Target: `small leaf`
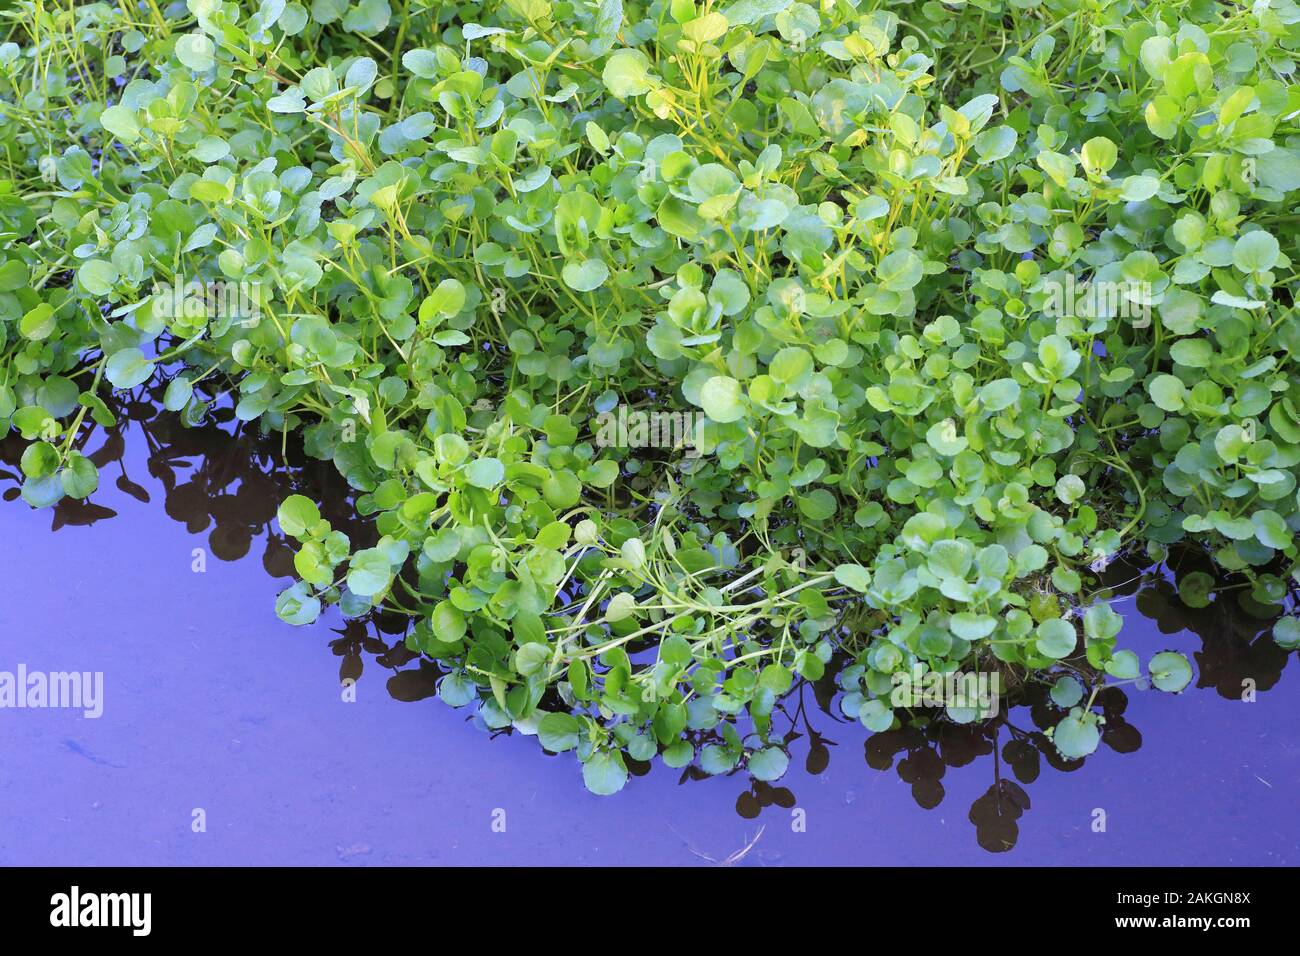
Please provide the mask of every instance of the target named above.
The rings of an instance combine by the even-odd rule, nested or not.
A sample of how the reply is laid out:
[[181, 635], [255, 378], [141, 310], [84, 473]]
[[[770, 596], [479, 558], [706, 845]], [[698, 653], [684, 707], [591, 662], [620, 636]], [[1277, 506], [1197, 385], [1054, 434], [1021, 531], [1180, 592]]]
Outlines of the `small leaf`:
[[714, 376], [704, 383], [700, 391], [700, 404], [708, 416], [717, 422], [726, 423], [737, 421], [745, 415], [745, 407], [740, 384], [737, 380], [728, 376]]
[[603, 260], [592, 258], [577, 262], [569, 262], [563, 267], [562, 278], [569, 287], [579, 292], [591, 292], [603, 285], [609, 275], [609, 269]]
[[628, 772], [621, 753], [614, 751], [601, 751], [592, 755], [583, 765], [583, 779], [588, 790], [594, 794], [601, 796], [611, 795], [622, 790], [628, 779]]
[[483, 489], [492, 489], [501, 483], [505, 476], [505, 468], [501, 461], [492, 457], [486, 457], [477, 459], [465, 466], [465, 475], [470, 484]]
[[649, 74], [649, 60], [642, 51], [634, 49], [616, 51], [607, 60], [602, 73], [602, 79], [607, 90], [614, 96], [620, 99], [626, 99], [644, 94], [654, 87]]
[[321, 520], [320, 510], [312, 500], [302, 495], [294, 494], [285, 499], [278, 508], [277, 519], [283, 532], [291, 537], [301, 538]]
[[749, 772], [755, 779], [767, 782], [771, 782], [780, 779], [787, 771], [789, 764], [789, 757], [783, 750], [773, 745], [751, 753], [746, 764]]
[[1184, 655], [1176, 652], [1163, 652], [1153, 656], [1148, 667], [1153, 685], [1163, 691], [1174, 693], [1181, 691], [1191, 682], [1193, 675], [1192, 668]]
[[377, 547], [356, 552], [351, 558], [346, 580], [349, 590], [364, 597], [372, 597], [384, 591], [390, 584], [392, 577], [392, 567], [387, 555]]
[[1054, 659], [1066, 658], [1075, 650], [1077, 643], [1077, 632], [1071, 623], [1060, 618], [1054, 618], [1043, 622], [1037, 628], [1035, 645], [1039, 653]]
[[1068, 759], [1080, 759], [1095, 752], [1100, 741], [1100, 732], [1097, 726], [1099, 718], [1094, 714], [1077, 707], [1054, 728], [1052, 739], [1058, 751]]
[[856, 564], [841, 564], [834, 569], [834, 576], [838, 583], [861, 593], [866, 593], [870, 584], [870, 574], [866, 568]]
[[131, 389], [141, 384], [150, 378], [154, 369], [154, 363], [148, 360], [139, 348], [130, 347], [115, 352], [107, 361], [105, 368], [105, 377], [117, 389]]
[[177, 39], [175, 47], [176, 55], [180, 62], [190, 69], [198, 73], [204, 73], [213, 68], [215, 64], [215, 46], [212, 40], [202, 33], [189, 33], [181, 36]]
[[573, 749], [578, 745], [581, 725], [577, 718], [567, 713], [548, 713], [541, 720], [538, 730], [539, 739], [543, 747], [555, 753], [560, 753]]
[[1153, 401], [1158, 407], [1167, 412], [1178, 412], [1184, 407], [1184, 400], [1186, 393], [1186, 387], [1180, 379], [1171, 375], [1163, 374], [1155, 377], [1149, 385], [1149, 392]]

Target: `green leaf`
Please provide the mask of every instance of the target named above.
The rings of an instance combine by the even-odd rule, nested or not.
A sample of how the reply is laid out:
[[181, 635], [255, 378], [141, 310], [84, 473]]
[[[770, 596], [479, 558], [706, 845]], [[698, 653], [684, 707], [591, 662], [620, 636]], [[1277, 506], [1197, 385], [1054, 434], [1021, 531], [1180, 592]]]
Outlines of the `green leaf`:
[[578, 745], [581, 725], [577, 718], [565, 713], [548, 713], [542, 719], [539, 725], [538, 734], [542, 746], [555, 753], [561, 753], [573, 749]]
[[1084, 631], [1086, 638], [1090, 641], [1106, 641], [1118, 635], [1122, 627], [1123, 622], [1121, 616], [1115, 612], [1110, 605], [1103, 603], [1096, 603], [1086, 609], [1084, 616]]
[[1194, 368], [1203, 368], [1208, 367], [1213, 363], [1214, 351], [1212, 346], [1208, 340], [1187, 338], [1176, 341], [1170, 350], [1172, 359], [1179, 364]]
[[893, 726], [895, 721], [894, 713], [882, 700], [865, 700], [859, 708], [858, 714], [860, 722], [869, 730], [880, 733], [890, 730]]
[[663, 200], [656, 211], [656, 216], [664, 230], [672, 235], [688, 241], [695, 241], [699, 236], [704, 222], [694, 206], [674, 196], [670, 195]]
[[722, 775], [728, 773], [734, 769], [739, 759], [739, 755], [732, 749], [718, 745], [710, 744], [701, 748], [700, 757], [700, 768], [706, 773], [712, 775]]
[[458, 673], [453, 673], [446, 676], [439, 684], [438, 693], [440, 700], [452, 707], [462, 707], [479, 698], [476, 685], [462, 674]]
[[343, 17], [349, 6], [350, 0], [312, 0], [311, 9], [312, 20], [323, 25], [335, 22]]
[[742, 395], [740, 382], [728, 376], [714, 376], [704, 383], [700, 391], [700, 404], [708, 416], [718, 422], [727, 423], [739, 420], [745, 415], [745, 405]]
[[1279, 550], [1286, 550], [1292, 546], [1294, 538], [1293, 534], [1286, 522], [1280, 515], [1273, 511], [1264, 509], [1256, 512], [1251, 516], [1256, 536], [1265, 546]]
[[1272, 269], [1278, 262], [1280, 255], [1280, 246], [1276, 238], [1261, 229], [1243, 234], [1234, 245], [1232, 255], [1233, 263], [1241, 272], [1256, 273]]
[[1055, 659], [1065, 658], [1075, 651], [1077, 643], [1077, 632], [1071, 623], [1058, 617], [1042, 622], [1036, 630], [1035, 648], [1044, 656]]
[[440, 641], [446, 644], [453, 644], [461, 640], [467, 634], [467, 623], [464, 613], [449, 601], [443, 600], [436, 605], [430, 617], [430, 626], [435, 637]]
[[973, 642], [989, 637], [997, 627], [997, 619], [991, 616], [965, 612], [960, 612], [949, 616], [949, 627], [953, 634], [961, 639]]
[[487, 457], [477, 459], [465, 466], [465, 475], [470, 484], [483, 489], [491, 489], [502, 483], [505, 477], [505, 469], [503, 463], [495, 458]]
[[389, 585], [392, 579], [393, 571], [387, 555], [377, 547], [356, 552], [350, 560], [346, 580], [349, 590], [364, 597], [373, 597], [383, 592]]
[[128, 145], [134, 144], [140, 137], [140, 128], [134, 110], [121, 105], [115, 105], [107, 108], [101, 113], [99, 118], [101, 126], [120, 141]]
[[1281, 617], [1273, 627], [1273, 640], [1281, 647], [1288, 650], [1300, 649], [1300, 617], [1295, 616]]
[[627, 782], [628, 772], [621, 753], [614, 751], [601, 751], [592, 755], [583, 765], [583, 778], [587, 789], [594, 794], [601, 796], [608, 796], [619, 792]]
[[1152, 400], [1158, 407], [1167, 412], [1177, 412], [1183, 408], [1186, 394], [1186, 387], [1180, 379], [1171, 375], [1163, 374], [1155, 377], [1151, 382], [1148, 388]]
[[281, 530], [290, 537], [301, 538], [320, 521], [321, 515], [318, 507], [312, 500], [302, 495], [294, 494], [285, 499], [277, 509], [277, 517]]
[[1050, 695], [1056, 705], [1063, 708], [1072, 708], [1082, 700], [1084, 692], [1083, 685], [1074, 677], [1066, 675], [1061, 677], [1053, 684]]
[[769, 373], [776, 379], [798, 390], [806, 383], [813, 373], [813, 360], [807, 351], [799, 347], [786, 347], [776, 353], [769, 366]]
[[871, 578], [868, 570], [860, 565], [854, 564], [840, 564], [834, 570], [834, 575], [837, 582], [860, 593], [866, 593], [869, 587]]
[[1003, 378], [989, 382], [981, 388], [979, 397], [982, 404], [990, 411], [1000, 411], [1016, 404], [1019, 400], [1021, 389], [1020, 385], [1014, 380], [1009, 378]]
[[366, 35], [374, 35], [380, 33], [387, 28], [391, 19], [391, 7], [387, 0], [354, 0], [349, 5], [348, 12], [343, 20], [343, 28], [350, 32]]
[[64, 492], [69, 498], [86, 499], [98, 489], [99, 476], [95, 465], [90, 459], [75, 451], [69, 453], [65, 468], [59, 473]]
[[612, 597], [606, 607], [605, 619], [610, 623], [616, 623], [635, 614], [636, 604], [635, 596], [627, 592], [620, 592]]
[[1126, 177], [1121, 185], [1120, 198], [1127, 202], [1140, 202], [1149, 199], [1157, 194], [1160, 186], [1160, 180], [1151, 176], [1140, 175]]
[[878, 281], [888, 290], [896, 292], [909, 290], [919, 283], [923, 275], [923, 262], [912, 250], [900, 250], [886, 255], [877, 266], [876, 273]]
[[744, 26], [756, 23], [766, 17], [774, 15], [788, 8], [795, 0], [739, 0], [721, 11], [729, 24], [740, 26]]
[[1067, 505], [1073, 504], [1081, 499], [1086, 492], [1086, 487], [1082, 479], [1075, 475], [1066, 475], [1057, 481], [1055, 488], [1058, 499]]
[[293, 114], [303, 112], [307, 103], [298, 87], [290, 87], [290, 88], [266, 100], [266, 106], [271, 112], [279, 114]]
[[755, 779], [767, 782], [771, 782], [779, 779], [786, 773], [789, 763], [789, 757], [783, 750], [774, 746], [769, 746], [754, 752], [748, 757], [747, 768], [749, 772]]
[[193, 384], [191, 379], [184, 375], [179, 375], [170, 382], [164, 394], [163, 405], [168, 411], [177, 412], [182, 410], [190, 401], [193, 395]]
[[609, 275], [609, 268], [601, 259], [585, 259], [580, 262], [569, 262], [563, 267], [562, 276], [565, 283], [571, 288], [579, 292], [591, 292], [603, 285]]
[[131, 389], [148, 380], [153, 375], [154, 363], [146, 358], [144, 354], [139, 348], [129, 347], [116, 352], [108, 358], [105, 367], [105, 377], [116, 389]]
[[1012, 154], [1017, 143], [1017, 133], [1012, 127], [1004, 125], [985, 129], [976, 136], [973, 142], [974, 149], [981, 163], [991, 163], [1004, 159]]
[[406, 69], [416, 76], [426, 79], [437, 79], [439, 69], [437, 55], [431, 50], [416, 47], [403, 53], [401, 62]]
[[1052, 739], [1058, 751], [1067, 759], [1081, 759], [1095, 752], [1100, 742], [1100, 732], [1097, 726], [1099, 717], [1077, 707], [1054, 728]]
[[1213, 577], [1205, 572], [1197, 571], [1188, 574], [1179, 581], [1179, 595], [1185, 605], [1195, 608], [1202, 608], [1209, 605], [1215, 582]]
[[61, 459], [58, 451], [53, 445], [46, 441], [39, 441], [31, 444], [23, 452], [20, 459], [20, 467], [24, 475], [33, 479], [40, 479], [53, 475], [59, 466]]
[[620, 99], [626, 99], [648, 93], [654, 87], [649, 72], [649, 60], [642, 51], [634, 49], [616, 51], [607, 59], [602, 72], [602, 78], [605, 88], [614, 96]]
[[23, 482], [21, 489], [21, 497], [33, 508], [46, 508], [54, 505], [61, 501], [65, 494], [61, 478], [57, 475], [52, 474], [39, 478], [29, 478]]
[[796, 499], [799, 511], [806, 517], [814, 521], [821, 521], [829, 519], [834, 516], [838, 509], [838, 504], [833, 494], [824, 488], [818, 488], [805, 495], [801, 495]]
[[427, 296], [421, 304], [419, 315], [422, 324], [427, 324], [436, 316], [448, 317], [455, 316], [464, 308], [466, 301], [466, 291], [460, 280], [448, 278], [441, 281], [437, 287]]
[[104, 260], [92, 259], [83, 264], [78, 270], [77, 276], [82, 286], [91, 296], [106, 296], [111, 293], [119, 277], [119, 273], [116, 267], [110, 262]]
[[276, 603], [276, 613], [286, 623], [299, 626], [312, 623], [320, 616], [321, 604], [319, 598], [310, 593], [310, 588], [303, 582], [298, 582], [279, 594]]
[[1106, 672], [1117, 679], [1126, 680], [1132, 680], [1138, 678], [1140, 674], [1140, 663], [1136, 653], [1129, 650], [1120, 650], [1106, 663], [1105, 668]]
[[1152, 657], [1148, 667], [1153, 685], [1160, 690], [1173, 693], [1181, 691], [1191, 682], [1193, 674], [1190, 664], [1183, 654], [1175, 652], [1161, 652]]
[[540, 673], [544, 673], [550, 662], [551, 654], [551, 648], [543, 643], [526, 643], [515, 652], [515, 662], [516, 670], [523, 676], [527, 677]]
[[211, 69], [215, 66], [215, 46], [211, 39], [201, 33], [189, 33], [181, 36], [177, 39], [175, 47], [176, 56], [183, 65], [198, 73], [204, 73]]
[[48, 303], [42, 302], [24, 314], [21, 320], [19, 328], [20, 334], [24, 337], [34, 341], [41, 341], [49, 337], [55, 330], [57, 323], [54, 310]]
[[1116, 163], [1118, 156], [1118, 150], [1115, 143], [1106, 137], [1096, 137], [1087, 141], [1083, 146], [1080, 152], [1080, 160], [1087, 171], [1091, 174], [1099, 174], [1108, 172]]

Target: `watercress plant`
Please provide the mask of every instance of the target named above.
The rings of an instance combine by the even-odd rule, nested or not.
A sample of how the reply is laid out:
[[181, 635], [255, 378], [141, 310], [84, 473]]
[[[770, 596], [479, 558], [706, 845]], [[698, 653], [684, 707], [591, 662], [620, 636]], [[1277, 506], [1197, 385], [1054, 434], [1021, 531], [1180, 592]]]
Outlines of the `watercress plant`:
[[[1300, 404], [1296, 195], [1300, 194], [1300, 10], [1293, 1], [981, 0], [898, 4], [873, 0], [569, 0], [58, 3], [28, 0], [6, 9], [0, 67], [0, 427], [27, 438], [22, 497], [35, 508], [95, 493], [97, 470], [77, 449], [113, 417], [100, 395], [169, 376], [165, 405], [191, 423], [228, 396], [239, 419], [271, 433], [301, 432], [309, 453], [337, 465], [380, 538], [359, 549], [302, 495], [279, 506], [300, 580], [276, 602], [283, 620], [307, 624], [330, 604], [355, 617], [379, 608], [411, 617], [409, 645], [444, 666], [440, 698], [580, 758], [587, 788], [606, 795], [625, 785], [628, 758], [778, 779], [789, 761], [769, 715], [796, 678], [818, 680], [837, 651], [854, 659], [838, 676], [845, 711], [876, 732], [916, 718], [890, 699], [899, 673], [997, 670], [1052, 685], [1060, 753], [1083, 758], [1101, 739], [1095, 696], [1107, 678], [1179, 692], [1193, 677], [1182, 654], [1121, 648], [1121, 618], [1093, 592], [1096, 571], [1123, 551], [1161, 563], [1174, 546], [1205, 549], [1219, 572], [1181, 575], [1184, 601], [1233, 600], [1275, 622], [1274, 639], [1295, 648]], [[604, 441], [600, 422], [687, 415], [689, 442], [636, 428]]]

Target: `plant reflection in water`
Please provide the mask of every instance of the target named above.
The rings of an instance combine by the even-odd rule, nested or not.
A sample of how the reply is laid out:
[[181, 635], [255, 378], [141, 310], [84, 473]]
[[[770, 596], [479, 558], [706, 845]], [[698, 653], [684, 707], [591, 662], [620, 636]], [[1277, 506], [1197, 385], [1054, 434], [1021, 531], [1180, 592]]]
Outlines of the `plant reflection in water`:
[[[352, 506], [353, 493], [331, 464], [307, 458], [293, 436], [264, 435], [236, 420], [231, 408], [217, 402], [203, 423], [190, 428], [161, 407], [162, 381], [152, 389], [108, 396], [118, 425], [85, 432], [85, 452], [107, 477], [115, 472], [116, 494], [103, 487], [86, 502], [66, 498], [52, 509], [52, 531], [112, 519], [129, 499], [161, 507], [193, 535], [205, 535], [208, 554], [223, 561], [245, 560], [258, 548], [266, 573], [292, 579], [293, 552], [273, 523], [279, 501], [293, 492], [324, 502], [323, 515], [364, 547], [377, 537]], [[819, 682], [800, 681], [772, 714], [795, 761], [783, 779], [772, 784], [752, 779], [734, 805], [741, 818], [757, 819], [765, 808], [794, 809], [797, 789], [810, 784], [835, 759], [842, 760], [862, 746], [866, 765], [876, 773], [894, 775], [909, 787], [916, 805], [931, 811], [944, 805], [947, 771], [978, 763], [987, 767], [989, 785], [967, 812], [980, 846], [993, 853], [1012, 849], [1032, 805], [1031, 790], [1042, 774], [1077, 771], [1086, 761], [1063, 759], [1044, 732], [1060, 717], [1043, 684], [1015, 687], [994, 719], [966, 725], [922, 717], [915, 725], [872, 735], [840, 711], [835, 676], [848, 658], [836, 658]], [[1188, 693], [1211, 691], [1226, 699], [1239, 700], [1246, 685], [1263, 694], [1277, 683], [1289, 655], [1270, 638], [1269, 621], [1254, 619], [1226, 599], [1195, 610], [1181, 604], [1172, 577], [1200, 566], [1192, 555], [1178, 555], [1165, 567], [1141, 569], [1118, 561], [1105, 571], [1106, 597], [1124, 600], [1166, 636], [1188, 631], [1200, 639], [1200, 650], [1192, 649], [1199, 677]], [[435, 697], [442, 670], [405, 646], [406, 617], [373, 613], [364, 619], [338, 620], [328, 647], [340, 660], [339, 679], [361, 681], [368, 661], [386, 672], [386, 691], [396, 700], [413, 702]], [[1126, 719], [1134, 687], [1103, 689], [1096, 698], [1105, 715], [1102, 743], [1115, 754], [1133, 754], [1143, 746], [1140, 729]], [[9, 507], [20, 507], [18, 462], [24, 442], [13, 433], [0, 442], [0, 492]], [[128, 443], [144, 442], [147, 475], [132, 474], [128, 467]], [[693, 764], [680, 773], [682, 784], [710, 778]], [[697, 747], [720, 741], [710, 730], [692, 734]], [[651, 765], [629, 761], [633, 776], [648, 774]]]

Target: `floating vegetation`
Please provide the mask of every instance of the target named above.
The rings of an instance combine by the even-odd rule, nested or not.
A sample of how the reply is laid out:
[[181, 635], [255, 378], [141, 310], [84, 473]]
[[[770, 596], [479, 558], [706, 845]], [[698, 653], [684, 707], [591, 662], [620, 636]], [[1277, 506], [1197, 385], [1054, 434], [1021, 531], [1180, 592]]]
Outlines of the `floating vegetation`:
[[835, 657], [843, 710], [880, 734], [929, 721], [894, 692], [929, 675], [975, 678], [976, 698], [921, 700], [956, 724], [988, 717], [989, 687], [1038, 688], [1058, 711], [1050, 739], [1062, 759], [1085, 758], [1100, 742], [1105, 688], [1132, 683], [1178, 693], [1194, 676], [1182, 653], [1122, 647], [1120, 617], [1099, 595], [1099, 575], [1118, 557], [1161, 564], [1175, 546], [1206, 558], [1177, 580], [1187, 606], [1232, 600], [1273, 626], [1282, 649], [1300, 646], [1296, 608], [1300, 401], [1296, 194], [1300, 189], [1300, 9], [1290, 0], [1246, 4], [921, 3], [898, 9], [852, 0], [633, 3], [520, 0], [456, 5], [192, 0], [186, 5], [12, 5], [0, 51], [0, 432], [21, 435], [22, 498], [35, 508], [92, 498], [101, 480], [86, 435], [117, 420], [105, 393], [166, 384], [162, 403], [188, 425], [202, 424], [227, 395], [237, 420], [336, 467], [375, 535], [361, 543], [301, 493], [279, 503], [278, 525], [297, 545], [279, 617], [303, 625], [333, 604], [352, 619], [379, 610], [411, 619], [406, 649], [440, 663], [439, 697], [578, 757], [589, 790], [611, 795], [628, 780], [627, 758], [777, 781], [790, 761], [772, 713], [797, 679], [820, 680]]

